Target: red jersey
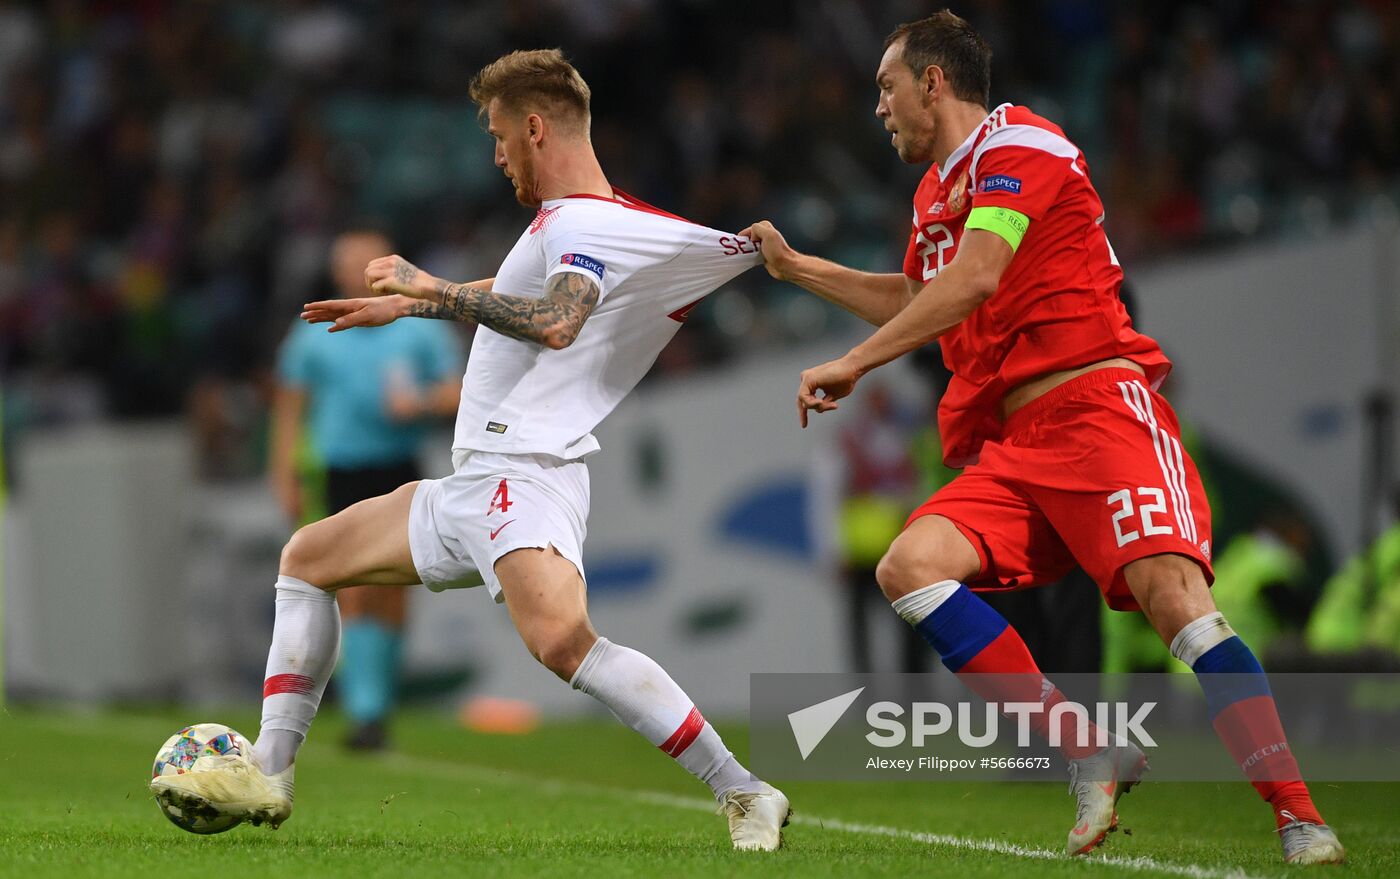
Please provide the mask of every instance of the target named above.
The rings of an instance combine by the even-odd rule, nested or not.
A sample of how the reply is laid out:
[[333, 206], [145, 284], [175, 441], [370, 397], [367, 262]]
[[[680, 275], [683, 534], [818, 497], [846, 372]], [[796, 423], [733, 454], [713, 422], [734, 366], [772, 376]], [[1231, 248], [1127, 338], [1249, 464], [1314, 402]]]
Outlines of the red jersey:
[[903, 272], [922, 286], [955, 257], [969, 211], [975, 207], [1003, 207], [1028, 216], [1030, 225], [995, 294], [940, 338], [944, 361], [954, 375], [940, 404], [939, 423], [946, 464], [957, 468], [975, 461], [984, 442], [1001, 438], [1000, 402], [1007, 391], [1038, 376], [1112, 358], [1126, 358], [1143, 367], [1154, 390], [1171, 367], [1155, 340], [1135, 332], [1117, 293], [1124, 275], [1102, 228], [1104, 208], [1089, 179], [1086, 160], [1059, 127], [1022, 107], [1003, 103], [940, 165], [932, 165], [915, 192], [913, 226]]

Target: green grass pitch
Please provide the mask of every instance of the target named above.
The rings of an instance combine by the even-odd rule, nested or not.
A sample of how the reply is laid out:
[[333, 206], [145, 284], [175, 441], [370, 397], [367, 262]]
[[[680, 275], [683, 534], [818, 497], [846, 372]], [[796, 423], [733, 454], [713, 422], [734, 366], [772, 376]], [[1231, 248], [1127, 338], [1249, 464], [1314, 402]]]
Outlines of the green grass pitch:
[[[0, 707], [0, 877], [272, 877], [617, 876], [1181, 876], [1198, 878], [1296, 875], [1282, 864], [1267, 810], [1246, 784], [1143, 784], [1123, 801], [1119, 813], [1132, 834], [1113, 834], [1099, 857], [1069, 860], [1058, 855], [1074, 809], [1063, 785], [1015, 783], [784, 784], [797, 812], [783, 850], [774, 854], [735, 853], [704, 789], [629, 731], [605, 721], [553, 724], [527, 736], [503, 737], [466, 733], [444, 716], [406, 713], [394, 725], [396, 752], [382, 757], [351, 756], [336, 747], [342, 728], [334, 714], [320, 718], [298, 764], [297, 811], [279, 832], [245, 826], [211, 838], [186, 834], [164, 820], [144, 789], [151, 760], [163, 739], [186, 723], [217, 720], [251, 733], [257, 728], [254, 714], [174, 711], [83, 713]], [[1336, 875], [1376, 877], [1400, 876], [1400, 784], [1317, 784], [1313, 792], [1352, 858]], [[741, 757], [746, 747], [742, 727], [721, 730]]]

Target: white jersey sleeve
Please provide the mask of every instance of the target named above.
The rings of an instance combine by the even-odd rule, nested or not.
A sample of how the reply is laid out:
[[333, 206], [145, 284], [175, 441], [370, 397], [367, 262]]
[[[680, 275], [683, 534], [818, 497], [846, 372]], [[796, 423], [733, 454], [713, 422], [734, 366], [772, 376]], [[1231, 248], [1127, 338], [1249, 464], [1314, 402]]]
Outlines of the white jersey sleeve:
[[598, 228], [578, 221], [578, 216], [565, 214], [541, 231], [541, 247], [547, 269], [545, 275], [546, 287], [550, 279], [561, 273], [574, 272], [598, 283], [600, 303], [611, 288], [621, 281], [628, 267], [614, 261], [611, 267], [599, 255], [611, 252], [605, 234]]
[[599, 449], [592, 431], [636, 385], [688, 315], [690, 307], [737, 275], [763, 261], [755, 245], [748, 240], [684, 220], [633, 201], [577, 196], [548, 200], [502, 264], [492, 289], [504, 294], [541, 297], [550, 276], [574, 271], [599, 283], [600, 299], [570, 347], [555, 350], [479, 327], [470, 351], [453, 448], [517, 454], [545, 454], [575, 460]]

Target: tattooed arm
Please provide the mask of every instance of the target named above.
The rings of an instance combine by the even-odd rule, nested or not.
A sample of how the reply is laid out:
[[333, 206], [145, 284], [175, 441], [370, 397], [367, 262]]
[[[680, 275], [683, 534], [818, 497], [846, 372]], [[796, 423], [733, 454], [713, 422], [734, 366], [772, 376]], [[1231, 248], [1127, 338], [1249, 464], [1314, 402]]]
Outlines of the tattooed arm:
[[[559, 272], [548, 279], [543, 296], [538, 299], [497, 293], [464, 284], [454, 284], [433, 278], [434, 296], [412, 303], [409, 314], [413, 316], [441, 319], [475, 321], [513, 338], [540, 343], [556, 350], [571, 345], [600, 297], [600, 291], [597, 282], [577, 272]], [[398, 288], [397, 276], [393, 288]]]
[[358, 326], [381, 326], [406, 316], [477, 322], [511, 337], [562, 350], [572, 344], [602, 294], [597, 282], [576, 272], [561, 272], [548, 279], [543, 297], [535, 298], [497, 293], [490, 289], [495, 280], [476, 284], [454, 284], [427, 274], [398, 255], [373, 260], [366, 269], [366, 283], [378, 295], [362, 299], [332, 300], [307, 304], [301, 317], [311, 323], [334, 322], [331, 333]]
[[[414, 308], [420, 301], [410, 296], [387, 293], [383, 295], [360, 298], [325, 300], [305, 304], [300, 317], [310, 323], [335, 323], [328, 331], [336, 332], [355, 327], [376, 327], [386, 325], [402, 317], [412, 316]], [[472, 282], [469, 286], [489, 292], [494, 286], [495, 277]]]

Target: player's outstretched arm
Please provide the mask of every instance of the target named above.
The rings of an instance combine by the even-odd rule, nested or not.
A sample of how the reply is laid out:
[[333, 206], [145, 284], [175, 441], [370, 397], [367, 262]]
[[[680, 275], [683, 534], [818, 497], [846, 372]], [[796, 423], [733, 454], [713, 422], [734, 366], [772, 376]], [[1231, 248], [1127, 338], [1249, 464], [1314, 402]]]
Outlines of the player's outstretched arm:
[[410, 316], [410, 310], [417, 301], [405, 296], [388, 295], [359, 298], [328, 300], [306, 303], [300, 317], [309, 323], [332, 323], [329, 332], [337, 332], [356, 327], [376, 327], [386, 325], [401, 317]]
[[964, 233], [955, 258], [917, 293], [907, 307], [880, 327], [873, 335], [839, 359], [808, 369], [802, 373], [797, 399], [800, 423], [806, 427], [808, 410], [824, 412], [838, 408], [837, 400], [849, 395], [865, 373], [936, 339], [966, 318], [995, 292], [1015, 252], [999, 234], [981, 229], [969, 229]]
[[890, 274], [870, 273], [848, 268], [828, 260], [794, 251], [771, 222], [764, 220], [738, 233], [759, 243], [765, 260], [765, 268], [775, 278], [797, 285], [877, 326], [883, 325], [907, 305], [915, 291], [902, 273]]
[[[310, 323], [334, 323], [329, 332], [337, 332], [356, 327], [374, 327], [386, 325], [401, 317], [416, 316], [439, 317], [446, 319], [458, 319], [449, 314], [416, 315], [414, 311], [419, 301], [409, 296], [394, 294], [360, 298], [328, 300], [306, 303], [300, 317]], [[489, 290], [495, 285], [494, 277], [470, 283], [473, 288]]]
[[576, 272], [560, 272], [549, 278], [542, 296], [538, 298], [510, 295], [467, 284], [451, 283], [427, 274], [398, 255], [374, 259], [366, 269], [366, 282], [378, 293], [395, 294], [417, 300], [408, 306], [408, 316], [476, 322], [511, 337], [544, 345], [553, 349], [562, 349], [572, 344], [602, 294], [596, 281]]

